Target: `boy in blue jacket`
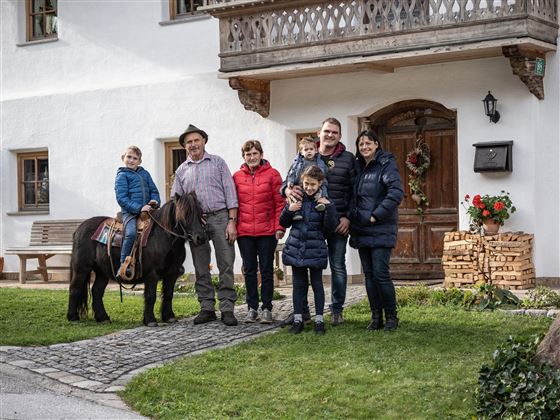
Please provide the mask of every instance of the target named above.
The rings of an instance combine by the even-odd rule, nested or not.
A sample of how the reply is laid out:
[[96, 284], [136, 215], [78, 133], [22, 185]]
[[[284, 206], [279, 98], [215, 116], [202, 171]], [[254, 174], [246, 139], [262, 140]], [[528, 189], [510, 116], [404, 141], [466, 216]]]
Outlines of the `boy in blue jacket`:
[[[327, 267], [328, 253], [324, 234], [334, 232], [338, 224], [335, 206], [324, 197], [319, 199], [325, 205], [325, 209], [322, 213], [316, 209], [315, 195], [319, 190], [324, 178], [324, 172], [317, 166], [308, 166], [301, 175], [302, 187], [305, 194], [302, 201], [291, 202], [285, 206], [280, 216], [280, 225], [286, 228], [292, 227], [283, 249], [282, 255], [283, 263], [292, 266], [293, 280], [293, 296], [294, 318], [290, 333], [298, 334], [303, 331], [303, 303], [307, 296], [308, 287], [310, 281], [314, 293], [316, 317], [314, 330], [316, 334], [325, 335], [325, 326], [323, 318], [325, 299], [322, 277], [322, 270]], [[302, 216], [301, 220], [296, 220], [295, 216], [298, 211]]]
[[124, 264], [125, 261], [130, 254], [134, 243], [136, 239], [137, 225], [137, 218], [142, 211], [149, 211], [160, 206], [160, 199], [159, 192], [148, 171], [139, 165], [141, 164], [142, 152], [137, 146], [129, 146], [121, 157], [125, 166], [118, 169], [115, 181], [115, 189], [117, 201], [121, 208], [124, 234], [121, 250], [120, 268], [117, 272], [117, 279], [129, 279], [131, 275], [131, 268], [128, 263]]

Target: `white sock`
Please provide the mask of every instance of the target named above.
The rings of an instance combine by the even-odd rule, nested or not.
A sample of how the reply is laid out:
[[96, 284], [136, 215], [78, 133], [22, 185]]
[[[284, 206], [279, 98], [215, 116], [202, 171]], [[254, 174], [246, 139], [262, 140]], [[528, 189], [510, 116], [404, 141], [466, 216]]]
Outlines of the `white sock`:
[[318, 323], [323, 323], [324, 321], [323, 315], [316, 315], [316, 317], [315, 322]]
[[294, 314], [294, 322], [298, 322], [297, 321], [301, 322], [303, 321], [302, 314]]

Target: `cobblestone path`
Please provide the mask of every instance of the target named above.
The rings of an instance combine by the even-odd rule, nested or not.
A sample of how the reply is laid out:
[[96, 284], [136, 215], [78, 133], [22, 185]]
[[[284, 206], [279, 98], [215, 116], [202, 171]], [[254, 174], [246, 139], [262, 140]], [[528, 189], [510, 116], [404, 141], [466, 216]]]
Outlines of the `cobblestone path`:
[[[121, 390], [132, 377], [142, 371], [178, 357], [235, 344], [277, 330], [280, 323], [292, 310], [291, 297], [274, 302], [275, 324], [247, 324], [241, 323], [235, 327], [227, 327], [220, 321], [195, 326], [190, 318], [183, 319], [174, 324], [163, 324], [155, 328], [142, 327], [117, 332], [109, 335], [77, 342], [35, 347], [16, 347], [10, 346], [0, 347], [0, 363], [5, 363], [32, 371], [72, 386], [96, 392], [109, 393]], [[365, 288], [361, 286], [349, 286], [347, 290], [346, 306], [353, 304], [365, 297]], [[246, 305], [236, 306], [236, 315], [241, 322], [246, 312]], [[314, 313], [312, 293], [308, 299]], [[330, 290], [326, 289], [325, 293], [328, 301], [330, 296]]]

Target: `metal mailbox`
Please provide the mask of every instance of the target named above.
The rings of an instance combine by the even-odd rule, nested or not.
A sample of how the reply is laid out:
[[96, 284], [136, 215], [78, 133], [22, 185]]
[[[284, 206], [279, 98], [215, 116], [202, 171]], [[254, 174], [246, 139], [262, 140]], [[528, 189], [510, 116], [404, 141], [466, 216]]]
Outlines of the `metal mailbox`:
[[512, 151], [513, 141], [501, 141], [499, 142], [484, 142], [472, 144], [476, 149], [475, 153], [474, 172], [512, 172]]

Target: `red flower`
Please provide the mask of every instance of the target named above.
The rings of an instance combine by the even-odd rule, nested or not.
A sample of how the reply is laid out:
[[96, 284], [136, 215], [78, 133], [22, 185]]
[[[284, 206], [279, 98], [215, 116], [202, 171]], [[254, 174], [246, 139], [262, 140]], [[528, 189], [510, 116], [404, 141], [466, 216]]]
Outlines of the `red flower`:
[[503, 210], [505, 207], [504, 203], [500, 201], [497, 201], [494, 205], [494, 210], [499, 211]]
[[418, 155], [410, 153], [412, 154], [409, 154], [408, 159], [410, 163], [415, 165], [416, 163], [417, 165], [417, 156]]
[[488, 217], [490, 215], [490, 211], [488, 210], [483, 210], [482, 215], [484, 217]]
[[481, 203], [478, 203], [477, 207], [481, 209], [485, 209], [486, 206], [485, 205], [483, 202], [479, 202]]
[[472, 204], [476, 206], [479, 206], [477, 205], [481, 203], [481, 196], [477, 194], [477, 195], [474, 196]]
[[468, 194], [466, 194], [464, 200], [467, 201], [470, 199], [470, 195]]

